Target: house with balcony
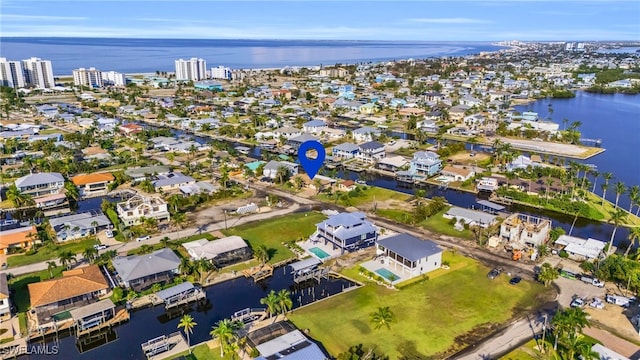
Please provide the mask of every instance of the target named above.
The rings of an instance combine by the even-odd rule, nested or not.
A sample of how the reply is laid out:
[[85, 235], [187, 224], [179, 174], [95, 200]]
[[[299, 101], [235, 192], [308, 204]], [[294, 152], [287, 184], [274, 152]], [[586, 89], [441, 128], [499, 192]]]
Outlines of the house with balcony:
[[[442, 264], [442, 251], [434, 241], [420, 239], [408, 234], [399, 234], [381, 239], [376, 242], [376, 260], [369, 263], [369, 267], [374, 265], [379, 268], [370, 271], [385, 274], [383, 277], [391, 282], [402, 279], [404, 281], [440, 268]], [[396, 275], [397, 279], [389, 279], [390, 274]], [[378, 269], [384, 269], [382, 272]]]
[[12, 250], [10, 249], [20, 248], [29, 250], [33, 245], [41, 243], [41, 241], [37, 235], [37, 230], [35, 226], [32, 225], [27, 227], [20, 227], [2, 231], [0, 231], [0, 253], [5, 254], [10, 254]]
[[327, 124], [324, 121], [320, 120], [312, 120], [303, 124], [303, 131], [307, 133], [315, 134], [319, 134], [321, 133], [328, 128]]
[[98, 265], [89, 265], [89, 266], [66, 271], [62, 272], [62, 277], [30, 284], [27, 284], [31, 307], [29, 315], [35, 322], [37, 328], [55, 327], [61, 316], [56, 315], [68, 310], [93, 303], [97, 301], [102, 297], [106, 295], [109, 289], [109, 285]]
[[86, 198], [106, 195], [109, 191], [109, 186], [116, 178], [110, 173], [93, 173], [95, 174], [80, 175], [74, 176], [71, 180], [78, 189], [81, 197]]
[[535, 247], [546, 243], [549, 239], [549, 234], [551, 230], [551, 220], [520, 213], [515, 213], [508, 216], [503, 222], [500, 227], [500, 239], [511, 244], [517, 244]]
[[375, 128], [367, 126], [356, 129], [352, 133], [353, 137], [356, 142], [365, 142], [372, 141], [382, 134], [380, 128]]
[[141, 223], [143, 218], [153, 218], [159, 221], [168, 220], [170, 219], [170, 214], [168, 210], [167, 203], [161, 198], [157, 196], [150, 196], [148, 197], [138, 194], [125, 201], [116, 204], [116, 209], [118, 216], [125, 226], [137, 225]]
[[34, 198], [60, 193], [64, 186], [65, 178], [59, 173], [36, 173], [21, 177], [15, 180], [15, 185], [22, 194], [29, 195]]
[[375, 141], [371, 141], [359, 145], [359, 151], [356, 156], [356, 158], [364, 162], [371, 163], [375, 163], [386, 156], [385, 149], [385, 145], [379, 142]]
[[419, 151], [413, 154], [413, 158], [410, 162], [410, 166], [409, 170], [411, 173], [425, 176], [430, 177], [436, 175], [442, 168], [442, 161], [437, 153], [429, 151]]
[[365, 214], [361, 212], [355, 212], [351, 213], [340, 213], [335, 215], [331, 215], [328, 219], [320, 223], [316, 224], [316, 232], [311, 236], [311, 240], [324, 242], [325, 245], [331, 244], [334, 249], [339, 249], [341, 253], [350, 252], [374, 245], [378, 235], [377, 229], [371, 222], [367, 220]]
[[179, 267], [181, 262], [177, 255], [170, 248], [162, 248], [149, 254], [141, 255], [132, 255], [124, 257], [117, 257], [113, 259], [113, 265], [117, 273], [117, 280], [124, 286], [138, 291], [147, 289], [156, 283], [166, 283], [171, 281], [176, 274], [179, 274]]
[[332, 155], [334, 160], [345, 160], [353, 158], [357, 155], [360, 149], [358, 145], [351, 143], [343, 143], [335, 146], [332, 150]]

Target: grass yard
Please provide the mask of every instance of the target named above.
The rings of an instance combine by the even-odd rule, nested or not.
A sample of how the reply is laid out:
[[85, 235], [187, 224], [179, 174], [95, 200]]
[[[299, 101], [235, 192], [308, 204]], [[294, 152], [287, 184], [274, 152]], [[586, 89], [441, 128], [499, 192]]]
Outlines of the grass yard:
[[[344, 196], [337, 201], [338, 204], [345, 206], [352, 206], [356, 207], [364, 205], [369, 205], [374, 202], [383, 202], [388, 200], [407, 201], [412, 197], [410, 195], [382, 188], [370, 186], [358, 186], [358, 190], [347, 192], [335, 192]], [[335, 195], [330, 196], [324, 193], [317, 196], [318, 200], [332, 203], [336, 202]]]
[[[467, 340], [471, 341], [486, 334], [489, 326], [505, 322], [520, 310], [532, 308], [542, 301], [543, 286], [534, 282], [524, 281], [516, 286], [508, 284], [509, 277], [503, 275], [491, 281], [485, 276], [490, 269], [473, 260], [450, 252], [445, 252], [444, 261], [450, 262], [451, 270], [437, 270], [431, 273], [428, 280], [416, 282], [396, 291], [369, 283], [361, 288], [292, 312], [289, 317], [300, 329], [310, 329], [310, 335], [315, 339], [322, 342], [326, 349], [335, 356], [356, 344], [375, 345], [392, 359], [410, 354], [417, 358], [431, 356], [441, 357], [445, 354], [462, 349]], [[376, 331], [370, 323], [369, 314], [384, 306], [389, 306], [396, 318], [390, 329], [382, 328]], [[353, 268], [345, 272], [350, 275], [358, 270]]]
[[197, 346], [192, 349], [192, 353], [193, 354], [189, 355], [188, 351], [183, 352], [171, 357], [166, 359], [175, 359], [200, 360], [221, 360], [231, 358], [230, 356], [220, 357], [220, 351], [219, 347], [211, 349], [210, 350], [207, 344], [202, 344]]
[[252, 248], [262, 244], [268, 248], [271, 256], [270, 263], [276, 263], [293, 257], [294, 255], [284, 244], [291, 241], [297, 241], [303, 238], [309, 237], [316, 229], [315, 224], [323, 221], [326, 217], [318, 212], [308, 212], [306, 213], [298, 213], [242, 225], [222, 231], [226, 236], [236, 235], [240, 236], [247, 241]]
[[442, 234], [452, 236], [468, 239], [473, 239], [473, 234], [471, 230], [467, 229], [460, 231], [454, 229], [453, 225], [448, 224], [450, 220], [443, 217], [443, 215], [447, 212], [449, 208], [447, 208], [423, 221], [417, 224], [431, 231]]
[[[210, 241], [217, 238], [209, 233], [203, 233], [201, 234], [191, 235], [191, 236], [169, 241], [170, 246], [174, 248], [176, 251], [185, 257], [189, 256], [185, 249], [180, 245], [184, 243], [198, 240], [202, 239], [206, 239]], [[150, 245], [153, 250], [152, 251], [158, 250], [164, 248], [164, 246], [162, 242]], [[137, 255], [140, 248], [136, 249], [128, 250], [127, 255]]]
[[18, 255], [14, 255], [7, 257], [7, 263], [9, 267], [13, 267], [22, 266], [49, 260], [57, 260], [59, 254], [64, 251], [70, 251], [75, 254], [82, 253], [87, 248], [99, 243], [94, 237], [82, 240], [76, 240], [58, 244], [48, 244], [39, 248], [35, 254], [31, 255], [26, 255], [22, 254]]
[[535, 349], [536, 344], [536, 340], [531, 340], [525, 344], [500, 358], [500, 360], [528, 360], [545, 359], [544, 355], [540, 353], [537, 349]]
[[[28, 284], [48, 280], [50, 279], [50, 274], [48, 270], [44, 270], [37, 272], [23, 275], [10, 279], [8, 283], [10, 288], [11, 296], [13, 303], [16, 307], [19, 313], [28, 311], [30, 305], [30, 301], [27, 286]], [[52, 270], [53, 277], [60, 277], [65, 267], [59, 266]]]

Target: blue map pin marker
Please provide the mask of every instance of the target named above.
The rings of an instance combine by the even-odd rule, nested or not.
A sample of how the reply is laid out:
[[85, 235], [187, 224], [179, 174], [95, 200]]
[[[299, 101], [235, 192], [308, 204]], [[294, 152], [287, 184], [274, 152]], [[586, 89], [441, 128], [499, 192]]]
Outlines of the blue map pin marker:
[[[308, 175], [310, 179], [313, 179], [322, 166], [325, 159], [326, 155], [325, 149], [321, 143], [315, 140], [309, 140], [301, 144], [298, 150], [298, 159], [303, 168]], [[316, 150], [317, 156], [314, 160], [307, 157], [307, 150]]]

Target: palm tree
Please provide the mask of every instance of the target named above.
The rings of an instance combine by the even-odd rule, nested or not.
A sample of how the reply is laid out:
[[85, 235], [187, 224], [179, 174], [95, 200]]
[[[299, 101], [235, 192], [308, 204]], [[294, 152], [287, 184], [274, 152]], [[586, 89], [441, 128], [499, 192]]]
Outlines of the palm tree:
[[544, 286], [547, 287], [551, 282], [559, 277], [559, 273], [556, 269], [552, 267], [552, 265], [548, 263], [543, 263], [537, 276], [537, 277], [539, 281], [543, 282]]
[[[568, 336], [569, 338], [577, 336], [581, 332], [584, 327], [588, 327], [591, 326], [587, 317], [589, 315], [580, 308], [570, 308], [557, 313], [552, 320], [552, 324], [555, 334], [555, 338], [554, 349], [557, 349], [557, 344], [559, 339]], [[571, 356], [566, 359], [572, 359], [575, 357]]]
[[604, 205], [604, 202], [606, 198], [606, 192], [608, 187], [608, 183], [609, 181], [613, 176], [614, 175], [610, 172], [606, 172], [602, 174], [603, 180], [604, 178], [605, 183], [602, 185], [601, 186], [603, 190], [602, 201], [602, 205]]
[[551, 187], [554, 183], [554, 179], [550, 177], [548, 177], [545, 179], [546, 189], [545, 187], [546, 193], [546, 200], [548, 204], [549, 198], [549, 191]]
[[203, 258], [196, 261], [195, 262], [195, 267], [200, 275], [200, 283], [202, 284], [207, 277], [208, 277], [210, 272], [215, 268], [211, 261]]
[[22, 194], [18, 188], [13, 184], [6, 190], [6, 195], [7, 199], [11, 201], [14, 207], [18, 208], [29, 205], [33, 204], [33, 200], [30, 196], [26, 194]]
[[235, 336], [236, 331], [242, 328], [242, 326], [240, 322], [228, 319], [224, 319], [217, 322], [212, 328], [210, 334], [213, 339], [218, 339], [220, 343], [221, 357], [224, 357], [224, 353], [231, 341]]
[[379, 307], [376, 311], [370, 314], [370, 321], [374, 324], [374, 328], [377, 330], [384, 326], [390, 329], [390, 325], [395, 319], [393, 312], [387, 307]]
[[178, 232], [178, 238], [180, 238], [180, 231], [183, 227], [186, 222], [186, 214], [184, 213], [176, 213], [172, 216], [171, 220], [174, 225], [179, 229]]
[[65, 182], [64, 185], [65, 195], [66, 193], [67, 198], [77, 201], [80, 197], [80, 195], [77, 187], [71, 182]]
[[169, 197], [169, 204], [173, 209], [174, 213], [177, 213], [178, 207], [182, 202], [182, 201], [181, 197], [177, 194], [176, 194]]
[[271, 290], [267, 295], [266, 297], [260, 299], [260, 304], [267, 306], [267, 312], [269, 316], [270, 317], [278, 312], [279, 308], [279, 300], [274, 290]]
[[610, 213], [611, 217], [611, 218], [609, 222], [614, 224], [614, 229], [611, 236], [609, 244], [608, 255], [612, 255], [613, 242], [617, 229], [622, 221], [626, 216], [625, 212], [621, 209], [616, 209], [615, 211]]
[[76, 258], [75, 254], [70, 251], [64, 251], [60, 253], [59, 252], [58, 258], [61, 265], [67, 267], [71, 262], [72, 261], [76, 262]]
[[630, 229], [630, 232], [628, 236], [628, 240], [630, 240], [630, 244], [629, 245], [625, 251], [624, 256], [627, 257], [627, 256], [634, 244], [636, 244], [639, 240], [640, 242], [640, 227], [634, 227]]
[[94, 220], [94, 221], [91, 222], [91, 227], [93, 227], [94, 235], [98, 234], [97, 233], [98, 222]]
[[254, 257], [262, 264], [264, 264], [268, 262], [270, 257], [269, 254], [267, 247], [263, 244], [259, 244], [254, 250]]
[[615, 208], [618, 208], [618, 204], [620, 196], [626, 192], [626, 188], [625, 184], [621, 182], [617, 182], [615, 185], [616, 199], [615, 204]]
[[596, 194], [595, 193], [596, 187], [598, 178], [600, 174], [599, 173], [598, 171], [592, 169], [591, 172], [592, 175], [594, 179], [592, 191], [592, 193]]
[[183, 257], [180, 262], [180, 264], [178, 268], [179, 272], [184, 275], [188, 275], [192, 273], [194, 269], [194, 267], [192, 263], [188, 257]]
[[291, 299], [291, 293], [286, 289], [281, 289], [277, 294], [278, 303], [278, 307], [281, 313], [284, 314], [292, 308], [293, 304], [292, 300]]
[[190, 334], [192, 333], [193, 329], [197, 324], [194, 320], [191, 315], [187, 314], [185, 314], [181, 319], [178, 324], [177, 328], [183, 328], [187, 338], [187, 343], [189, 348], [189, 352], [191, 355], [190, 338]]
[[637, 185], [635, 185], [629, 188], [629, 194], [628, 194], [630, 201], [629, 209], [629, 213], [631, 213], [633, 209], [633, 206], [638, 205], [640, 202], [640, 187]]
[[90, 262], [92, 262], [95, 258], [98, 252], [98, 251], [96, 248], [92, 247], [86, 247], [82, 254], [84, 258], [85, 258]]
[[47, 262], [47, 266], [50, 276], [50, 278], [53, 278], [53, 271], [57, 266], [56, 262], [54, 261], [49, 261]]
[[290, 173], [288, 168], [284, 166], [280, 166], [277, 170], [275, 177], [275, 182], [279, 184], [281, 184], [285, 182], [288, 178], [290, 174]]

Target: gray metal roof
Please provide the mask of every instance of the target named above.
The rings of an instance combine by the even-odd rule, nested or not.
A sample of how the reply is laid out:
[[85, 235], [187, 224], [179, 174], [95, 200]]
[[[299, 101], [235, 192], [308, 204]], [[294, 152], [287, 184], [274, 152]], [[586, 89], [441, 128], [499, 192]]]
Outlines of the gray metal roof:
[[148, 174], [152, 175], [158, 173], [158, 174], [167, 173], [171, 170], [168, 166], [149, 166], [147, 167], [143, 167], [128, 169], [124, 170], [125, 174], [131, 177], [139, 177], [144, 176]]
[[195, 179], [191, 177], [178, 172], [173, 172], [175, 173], [171, 173], [164, 175], [160, 175], [157, 180], [153, 181], [154, 187], [161, 187], [186, 183], [191, 182], [195, 182]]
[[70, 230], [76, 227], [82, 229], [94, 229], [92, 224], [94, 221], [97, 223], [97, 227], [101, 227], [110, 225], [111, 221], [103, 214], [94, 214], [90, 212], [83, 213], [75, 214], [53, 218], [49, 218], [49, 223], [56, 231], [60, 231], [65, 225], [69, 225]]
[[361, 144], [359, 147], [364, 150], [371, 150], [380, 148], [385, 146], [381, 143], [376, 141], [372, 141]]
[[64, 177], [59, 173], [35, 173], [37, 174], [32, 174], [21, 177], [15, 180], [15, 186], [19, 188], [23, 187], [34, 186], [42, 184], [47, 184], [60, 182], [64, 182]]
[[97, 313], [102, 312], [106, 310], [115, 308], [115, 304], [113, 303], [111, 299], [108, 298], [103, 300], [78, 308], [70, 310], [70, 314], [75, 321], [79, 320]]
[[203, 239], [181, 244], [188, 252], [191, 256], [197, 259], [206, 259], [211, 260], [221, 254], [232, 251], [248, 247], [245, 241], [239, 236], [231, 236], [215, 240], [209, 241]]
[[256, 347], [260, 354], [266, 358], [277, 354], [277, 359], [296, 360], [324, 360], [328, 358], [325, 355], [316, 344], [307, 339], [298, 329], [271, 340], [256, 346]]
[[309, 258], [290, 264], [291, 267], [294, 272], [296, 272], [300, 270], [310, 268], [322, 264], [322, 261], [314, 257], [309, 257]]
[[463, 218], [474, 221], [478, 222], [481, 224], [489, 224], [496, 220], [496, 216], [484, 212], [462, 208], [454, 206], [449, 209], [445, 214], [451, 216], [458, 218]]
[[307, 133], [304, 133], [296, 137], [291, 138], [290, 141], [298, 142], [302, 143], [306, 141], [313, 140], [314, 140], [318, 141], [319, 140], [315, 137]]
[[5, 295], [3, 296], [9, 297], [10, 294], [8, 286], [6, 273], [2, 272], [4, 273], [0, 273], [0, 295]]
[[156, 293], [156, 296], [164, 301], [170, 298], [189, 290], [193, 289], [194, 285], [190, 282], [184, 282], [177, 285], [160, 291]]
[[423, 240], [407, 234], [400, 234], [377, 241], [378, 244], [394, 252], [411, 261], [416, 261], [423, 258], [442, 252], [442, 251], [437, 244], [429, 240]]
[[359, 150], [359, 146], [355, 144], [351, 143], [343, 143], [335, 146], [334, 149], [342, 151], [350, 152], [354, 152]]
[[126, 282], [136, 279], [155, 274], [178, 269], [180, 264], [180, 260], [172, 250], [167, 248], [164, 248], [151, 253], [139, 256], [135, 255], [113, 259], [113, 265], [121, 279]]
[[491, 202], [487, 200], [480, 200], [476, 202], [481, 205], [492, 209], [497, 211], [501, 211], [505, 209], [505, 207], [501, 205]]
[[365, 134], [363, 135], [372, 134], [380, 134], [381, 132], [381, 130], [380, 129], [367, 126], [364, 126], [353, 131], [354, 134]]

